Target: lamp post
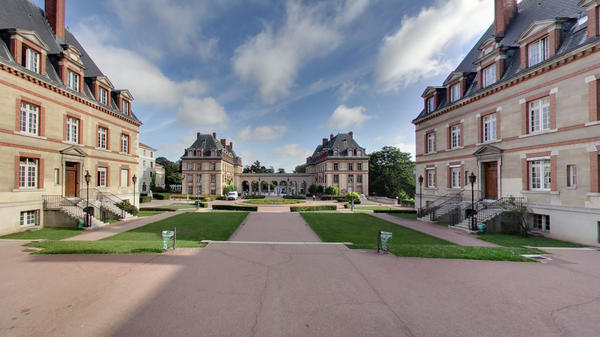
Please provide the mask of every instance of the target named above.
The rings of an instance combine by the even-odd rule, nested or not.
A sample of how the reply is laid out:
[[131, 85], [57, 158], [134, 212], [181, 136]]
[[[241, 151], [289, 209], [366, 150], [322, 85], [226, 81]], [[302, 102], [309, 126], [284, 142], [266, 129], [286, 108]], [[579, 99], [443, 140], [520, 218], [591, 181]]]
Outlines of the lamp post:
[[137, 177], [135, 174], [132, 176], [133, 188], [133, 192], [134, 196], [133, 200], [133, 204], [135, 207], [136, 193], [136, 187]]
[[422, 175], [420, 175], [418, 179], [420, 191], [419, 192], [419, 209], [418, 213], [420, 217], [422, 210], [422, 187], [424, 179]]
[[88, 170], [86, 170], [86, 172], [84, 176], [86, 183], [86, 198], [87, 196], [86, 203], [86, 210], [85, 224], [87, 228], [89, 225], [89, 185], [91, 178], [91, 176]]
[[474, 185], [476, 181], [476, 177], [473, 171], [469, 176], [469, 181], [471, 185], [472, 193], [471, 197], [472, 201], [471, 208], [471, 230], [475, 231], [476, 229], [476, 223], [474, 205]]

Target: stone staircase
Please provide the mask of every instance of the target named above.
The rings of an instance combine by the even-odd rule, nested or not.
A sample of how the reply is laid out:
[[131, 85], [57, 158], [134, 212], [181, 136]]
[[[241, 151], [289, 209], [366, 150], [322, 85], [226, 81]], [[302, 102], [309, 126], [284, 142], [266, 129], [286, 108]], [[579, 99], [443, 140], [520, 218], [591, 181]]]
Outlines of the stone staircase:
[[[525, 203], [523, 198], [507, 197], [509, 198], [503, 198], [496, 200], [483, 200], [476, 202], [473, 208], [476, 210], [475, 220], [476, 224], [483, 223], [487, 223], [503, 213], [518, 208], [523, 207]], [[472, 216], [467, 216], [462, 221], [455, 225], [448, 226], [450, 229], [472, 233], [474, 232], [471, 228]], [[467, 208], [465, 209], [470, 209], [470, 204]]]
[[[43, 195], [44, 209], [49, 210], [56, 210], [61, 212], [68, 216], [76, 221], [79, 220], [83, 221], [85, 224], [85, 218], [86, 216], [84, 208], [86, 206], [80, 206], [83, 200], [79, 198], [66, 198], [60, 195]], [[91, 219], [91, 223], [88, 229], [97, 228], [103, 226], [107, 224], [97, 218], [93, 217]]]
[[455, 210], [463, 201], [463, 192], [459, 192], [455, 193], [448, 194], [441, 196], [429, 204], [427, 208], [423, 209], [421, 215], [418, 219], [422, 221], [431, 222], [435, 222], [441, 217]]
[[[60, 207], [61, 211], [75, 220], [80, 220], [84, 222], [85, 222], [85, 213], [80, 212], [81, 208], [78, 206], [69, 206], [65, 205]], [[92, 222], [90, 228], [96, 228], [101, 227], [107, 224], [94, 217], [91, 218]]]

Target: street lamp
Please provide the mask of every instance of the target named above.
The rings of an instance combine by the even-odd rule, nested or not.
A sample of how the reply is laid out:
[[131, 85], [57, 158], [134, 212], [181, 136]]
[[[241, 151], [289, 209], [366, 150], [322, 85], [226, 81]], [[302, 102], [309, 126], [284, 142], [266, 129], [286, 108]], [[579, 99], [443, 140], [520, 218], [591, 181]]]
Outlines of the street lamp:
[[133, 195], [134, 193], [133, 200], [133, 204], [135, 207], [136, 193], [136, 187], [137, 177], [135, 174], [132, 176], [133, 188]]
[[422, 175], [420, 175], [418, 179], [420, 189], [419, 194], [419, 216], [421, 216], [422, 208], [422, 187], [424, 179]]
[[89, 185], [91, 178], [91, 176], [88, 170], [86, 170], [86, 172], [84, 176], [86, 183], [86, 191], [87, 195], [86, 208], [86, 214], [85, 223], [86, 227], [89, 226]]
[[476, 229], [476, 223], [474, 205], [474, 185], [476, 181], [476, 177], [473, 171], [469, 176], [469, 181], [471, 185], [472, 192], [471, 196], [472, 201], [471, 208], [471, 228], [474, 232]]

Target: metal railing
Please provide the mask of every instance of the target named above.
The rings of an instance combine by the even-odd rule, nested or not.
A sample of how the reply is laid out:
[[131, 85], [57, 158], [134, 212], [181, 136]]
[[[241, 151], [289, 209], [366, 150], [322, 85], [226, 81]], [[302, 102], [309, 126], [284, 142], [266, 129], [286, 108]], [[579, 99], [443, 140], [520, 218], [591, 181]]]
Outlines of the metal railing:
[[[460, 191], [455, 193], [449, 193], [438, 197], [432, 201], [428, 203], [425, 207], [419, 210], [418, 215], [420, 217], [424, 217], [429, 215], [432, 219], [435, 218], [435, 212], [439, 209], [441, 205], [447, 204], [449, 202], [455, 202], [459, 203], [462, 199], [462, 193], [464, 192]], [[460, 200], [457, 199], [460, 198]]]
[[525, 198], [521, 197], [504, 197], [492, 202], [488, 202], [483, 200], [477, 201], [471, 208], [471, 205], [465, 208], [466, 212], [465, 219], [470, 219], [475, 218], [475, 223], [483, 223], [505, 212], [527, 207]]
[[85, 219], [85, 212], [84, 208], [78, 205], [78, 200], [70, 200], [60, 195], [44, 195], [43, 197], [44, 209], [62, 209], [65, 207], [69, 207], [69, 212], [75, 217], [81, 219]]
[[[89, 188], [89, 197], [90, 203], [99, 202], [102, 210], [115, 214], [121, 218], [125, 218], [127, 213], [127, 212], [116, 205], [124, 201], [122, 199], [108, 191], [102, 191], [96, 188]], [[80, 196], [85, 197], [81, 200], [86, 200], [88, 191], [87, 187], [80, 190]]]

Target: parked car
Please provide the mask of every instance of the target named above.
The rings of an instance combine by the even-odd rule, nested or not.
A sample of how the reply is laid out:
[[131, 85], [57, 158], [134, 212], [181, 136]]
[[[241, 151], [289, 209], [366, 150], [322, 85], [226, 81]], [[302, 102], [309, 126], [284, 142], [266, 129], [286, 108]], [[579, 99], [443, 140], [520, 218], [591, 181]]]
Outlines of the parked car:
[[232, 191], [227, 194], [227, 198], [225, 199], [230, 200], [237, 200], [238, 196], [238, 192], [236, 191]]

